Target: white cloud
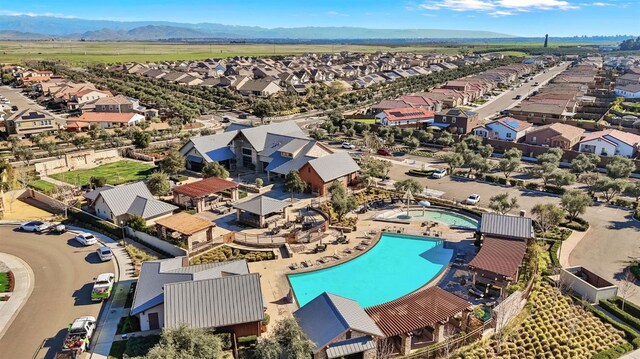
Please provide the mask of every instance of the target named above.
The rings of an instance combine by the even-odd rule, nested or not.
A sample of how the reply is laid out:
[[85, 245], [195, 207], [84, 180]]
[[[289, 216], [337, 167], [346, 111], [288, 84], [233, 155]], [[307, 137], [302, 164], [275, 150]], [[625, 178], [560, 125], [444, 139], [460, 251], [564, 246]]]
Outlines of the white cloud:
[[[581, 6], [566, 0], [428, 0], [418, 6], [424, 10], [438, 10], [467, 11], [484, 12], [492, 16], [507, 16], [514, 15], [518, 12], [526, 12], [536, 10], [568, 10], [577, 9]], [[593, 4], [602, 4], [598, 6], [604, 6], [609, 3], [600, 3]]]
[[327, 15], [331, 16], [348, 17], [349, 15], [347, 14], [335, 11], [329, 11], [328, 10]]
[[27, 16], [31, 17], [44, 16], [50, 17], [67, 18], [77, 18], [74, 16], [62, 14], [46, 12], [46, 13], [21, 12], [19, 12], [8, 10], [0, 10], [0, 15], [15, 16]]
[[610, 3], [600, 2], [595, 2], [589, 5], [596, 6], [600, 6], [598, 7], [607, 6], [612, 6], [614, 5]]
[[428, 10], [435, 10], [443, 8], [458, 11], [481, 10], [492, 10], [495, 6], [492, 2], [484, 0], [440, 0], [438, 1], [429, 1], [424, 3], [419, 6], [422, 8]]
[[494, 17], [512, 16], [516, 14], [515, 13], [511, 11], [499, 10], [497, 11], [489, 12], [488, 14]]

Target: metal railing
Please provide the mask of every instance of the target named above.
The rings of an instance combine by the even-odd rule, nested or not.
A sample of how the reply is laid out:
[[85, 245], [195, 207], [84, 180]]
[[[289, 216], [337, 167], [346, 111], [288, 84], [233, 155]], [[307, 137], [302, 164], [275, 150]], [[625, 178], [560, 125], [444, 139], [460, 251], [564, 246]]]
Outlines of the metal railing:
[[483, 331], [494, 327], [494, 322], [492, 318], [479, 327], [461, 336], [453, 337], [443, 341], [421, 349], [401, 358], [408, 359], [434, 359], [446, 354], [447, 351], [452, 352], [456, 349], [468, 344], [482, 337]]

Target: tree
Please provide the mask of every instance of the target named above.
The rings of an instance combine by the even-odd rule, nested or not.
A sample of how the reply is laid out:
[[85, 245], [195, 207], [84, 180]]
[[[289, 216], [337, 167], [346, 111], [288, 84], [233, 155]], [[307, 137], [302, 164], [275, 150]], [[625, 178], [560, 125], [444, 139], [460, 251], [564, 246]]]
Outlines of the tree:
[[160, 161], [159, 165], [161, 170], [166, 173], [170, 175], [175, 175], [185, 170], [186, 166], [186, 160], [184, 156], [177, 150], [173, 150], [168, 152], [166, 156]]
[[636, 201], [640, 201], [640, 182], [636, 182], [633, 184], [628, 184], [625, 191], [629, 196], [634, 197]]
[[603, 177], [605, 178], [600, 178], [594, 183], [593, 188], [595, 192], [601, 192], [606, 202], [610, 202], [614, 197], [621, 193], [625, 190], [627, 185], [625, 181], [621, 179], [612, 179], [608, 177]]
[[570, 167], [570, 171], [579, 177], [583, 174], [594, 171], [597, 167], [598, 163], [600, 162], [600, 158], [598, 155], [581, 153], [572, 161]]
[[449, 170], [450, 174], [453, 174], [455, 170], [464, 164], [464, 158], [462, 154], [454, 152], [449, 152], [451, 153], [446, 153], [443, 157], [444, 162], [449, 166]]
[[504, 152], [503, 157], [504, 158], [511, 160], [516, 160], [520, 161], [522, 158], [523, 152], [516, 147], [514, 147]]
[[104, 187], [107, 183], [107, 181], [106, 177], [100, 176], [91, 176], [89, 180], [89, 182], [92, 188], [95, 189], [95, 188]]
[[422, 130], [419, 130], [414, 132], [414, 136], [418, 139], [420, 143], [427, 143], [432, 141], [434, 137], [432, 132], [430, 132]]
[[556, 226], [561, 223], [564, 218], [564, 212], [560, 208], [551, 203], [544, 204], [536, 204], [530, 212], [536, 216], [536, 221], [542, 231], [546, 233]]
[[307, 187], [307, 184], [301, 178], [297, 170], [292, 170], [285, 176], [284, 185], [286, 190], [291, 193], [301, 193], [305, 191]]
[[561, 156], [559, 156], [555, 148], [551, 148], [546, 152], [537, 157], [537, 164], [535, 168], [537, 175], [542, 178], [546, 185], [546, 181], [543, 176], [552, 172], [558, 168], [560, 162]]
[[162, 196], [168, 194], [170, 190], [170, 186], [169, 177], [167, 173], [161, 172], [155, 172], [150, 175], [147, 180], [147, 186], [152, 194], [156, 196]]
[[543, 182], [546, 187], [548, 182], [549, 183], [557, 187], [560, 187], [573, 184], [575, 182], [576, 178], [574, 174], [564, 171], [560, 169], [556, 169], [551, 172], [547, 172], [542, 174]]
[[516, 197], [510, 198], [507, 193], [502, 193], [491, 197], [490, 199], [489, 208], [503, 215], [508, 213], [514, 209], [520, 208]]
[[561, 196], [561, 206], [567, 214], [568, 218], [572, 221], [576, 219], [581, 214], [585, 214], [586, 208], [590, 205], [592, 200], [590, 196], [584, 192], [580, 190], [572, 190], [567, 192]]
[[130, 227], [135, 230], [140, 232], [144, 232], [147, 228], [146, 220], [142, 217], [141, 216], [136, 214], [137, 215], [132, 215], [127, 224]]
[[133, 145], [137, 148], [142, 149], [149, 147], [149, 145], [151, 141], [151, 135], [147, 132], [141, 131], [137, 131], [133, 133], [133, 137], [132, 141]]
[[394, 184], [394, 188], [395, 188], [397, 192], [402, 193], [407, 192], [405, 191], [409, 190], [414, 194], [419, 194], [423, 192], [424, 188], [424, 186], [414, 179], [404, 179], [406, 180], [399, 181], [395, 183]]
[[412, 136], [411, 136], [403, 139], [403, 143], [410, 149], [414, 149], [418, 147], [420, 145], [420, 141], [416, 138]]
[[336, 180], [332, 184], [329, 189], [331, 196], [331, 200], [330, 202], [333, 210], [336, 214], [338, 222], [342, 222], [346, 214], [353, 210], [357, 208], [357, 203], [355, 197], [346, 193], [346, 189], [344, 187], [341, 182]]
[[75, 136], [71, 139], [71, 143], [78, 149], [82, 149], [86, 148], [91, 146], [89, 145], [91, 141], [89, 137], [82, 135], [78, 135], [80, 136]]
[[202, 168], [202, 173], [205, 178], [213, 177], [224, 178], [229, 178], [229, 172], [224, 166], [217, 162], [210, 162], [205, 164]]
[[500, 158], [497, 168], [506, 176], [504, 177], [508, 179], [513, 171], [514, 171], [518, 168], [520, 164], [520, 160], [516, 159], [502, 158], [501, 160]]
[[595, 173], [585, 173], [579, 177], [579, 181], [587, 185], [588, 187], [588, 192], [592, 194], [594, 190], [593, 187], [596, 181], [598, 180], [599, 176]]
[[264, 359], [279, 359], [282, 350], [279, 344], [274, 337], [270, 337], [262, 336], [257, 338], [255, 347], [254, 352], [254, 357]]
[[452, 135], [448, 132], [446, 131], [442, 131], [435, 141], [437, 145], [441, 145], [446, 147], [451, 145], [455, 142]]
[[620, 156], [616, 156], [606, 165], [607, 175], [608, 176], [613, 179], [628, 178], [632, 172], [636, 169], [635, 165], [633, 161], [627, 158]]
[[263, 179], [258, 177], [257, 179], [256, 177], [255, 184], [257, 188], [261, 188], [262, 187], [264, 183]]
[[165, 328], [162, 333], [161, 338], [159, 343], [153, 347], [145, 357], [145, 359], [164, 359], [166, 358], [183, 359], [210, 358], [211, 359], [223, 357], [222, 342], [220, 338], [207, 330], [199, 328], [190, 328], [185, 325], [181, 325], [173, 329]]
[[31, 148], [20, 144], [13, 147], [12, 146], [12, 151], [14, 156], [17, 160], [22, 161], [27, 165], [29, 165], [30, 161], [34, 158], [34, 154]]
[[475, 171], [475, 174], [478, 175], [482, 174], [491, 170], [491, 164], [488, 159], [479, 154], [471, 152], [467, 159], [467, 164], [470, 168], [469, 175], [471, 172], [471, 170]]
[[300, 327], [297, 321], [291, 317], [287, 317], [277, 322], [273, 329], [273, 338], [280, 348], [280, 353], [284, 354], [284, 358], [289, 359], [302, 359], [311, 358], [313, 350], [315, 346], [313, 342], [307, 338], [305, 334]]

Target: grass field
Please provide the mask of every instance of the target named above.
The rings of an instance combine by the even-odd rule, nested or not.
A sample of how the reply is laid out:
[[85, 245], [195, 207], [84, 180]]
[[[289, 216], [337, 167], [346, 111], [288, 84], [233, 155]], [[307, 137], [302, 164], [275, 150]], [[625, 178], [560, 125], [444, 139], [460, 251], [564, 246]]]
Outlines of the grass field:
[[[61, 60], [76, 65], [83, 65], [95, 63], [142, 62], [157, 61], [194, 60], [212, 57], [221, 58], [239, 55], [250, 56], [296, 55], [310, 52], [317, 53], [327, 53], [344, 51], [367, 52], [385, 51], [396, 52], [413, 52], [422, 53], [435, 52], [449, 54], [454, 54], [464, 51], [484, 50], [489, 51], [516, 47], [529, 48], [541, 48], [542, 38], [540, 43], [527, 42], [477, 43], [448, 45], [420, 44], [375, 45], [332, 44], [218, 44], [139, 42], [92, 42], [70, 41], [0, 41], [0, 63], [18, 63], [30, 60]], [[581, 45], [577, 43], [553, 43], [549, 46], [553, 48], [566, 45]], [[509, 52], [509, 54], [524, 54], [519, 52]]]
[[8, 291], [9, 285], [9, 276], [7, 272], [4, 272], [0, 273], [0, 293], [3, 293]]
[[41, 192], [45, 193], [45, 194], [53, 192], [55, 190], [56, 186], [53, 184], [44, 180], [35, 180], [29, 183], [29, 187], [30, 187]]
[[138, 181], [147, 178], [152, 172], [154, 167], [150, 165], [138, 162], [125, 160], [119, 161], [99, 166], [92, 169], [70, 171], [51, 175], [49, 176], [55, 179], [75, 185], [83, 185], [88, 184], [91, 177], [105, 177], [107, 183], [114, 185]]

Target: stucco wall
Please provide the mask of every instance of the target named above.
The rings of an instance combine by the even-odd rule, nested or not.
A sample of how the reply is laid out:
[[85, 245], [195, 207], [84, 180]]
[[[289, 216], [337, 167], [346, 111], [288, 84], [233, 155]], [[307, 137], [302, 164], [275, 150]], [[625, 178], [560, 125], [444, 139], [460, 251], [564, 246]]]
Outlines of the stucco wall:
[[41, 175], [47, 175], [64, 172], [70, 170], [93, 168], [101, 164], [114, 162], [123, 159], [117, 149], [110, 149], [108, 150], [97, 151], [92, 150], [65, 154], [62, 158], [36, 163], [35, 166], [36, 171]]
[[127, 235], [147, 244], [151, 246], [159, 249], [171, 255], [178, 256], [187, 256], [187, 251], [170, 243], [160, 239], [156, 237], [143, 232], [136, 231], [129, 227], [125, 227]]
[[164, 303], [139, 314], [140, 324], [141, 331], [145, 331], [150, 330], [149, 325], [149, 321], [148, 317], [149, 313], [158, 313], [159, 326], [162, 328], [164, 327]]

